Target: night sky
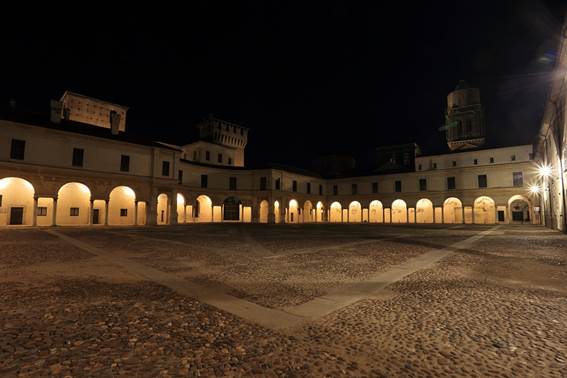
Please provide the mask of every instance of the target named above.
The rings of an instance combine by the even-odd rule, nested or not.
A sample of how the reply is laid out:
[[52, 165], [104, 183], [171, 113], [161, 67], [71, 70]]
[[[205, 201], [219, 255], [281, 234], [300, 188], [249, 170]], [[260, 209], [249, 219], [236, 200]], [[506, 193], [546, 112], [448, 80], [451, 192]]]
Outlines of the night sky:
[[179, 8], [118, 10], [92, 6], [73, 14], [62, 12], [4, 12], [0, 40], [2, 46], [0, 100], [5, 104], [14, 97], [18, 108], [48, 112], [49, 99], [58, 99], [66, 89], [129, 106], [127, 130], [182, 144], [192, 135], [194, 122], [210, 113], [251, 128], [246, 157], [250, 163], [272, 161], [307, 167], [312, 156], [323, 153], [359, 153], [375, 146], [416, 141], [426, 151], [436, 151], [443, 147], [443, 134], [437, 130], [442, 126], [447, 95], [462, 78], [481, 89], [481, 97], [486, 109], [490, 143], [529, 142], [537, 131], [549, 82], [549, 75], [566, 6], [564, 1], [514, 0], [431, 2], [374, 2], [374, 6], [363, 6], [357, 1], [327, 1], [323, 2], [255, 1], [228, 2], [190, 1]]

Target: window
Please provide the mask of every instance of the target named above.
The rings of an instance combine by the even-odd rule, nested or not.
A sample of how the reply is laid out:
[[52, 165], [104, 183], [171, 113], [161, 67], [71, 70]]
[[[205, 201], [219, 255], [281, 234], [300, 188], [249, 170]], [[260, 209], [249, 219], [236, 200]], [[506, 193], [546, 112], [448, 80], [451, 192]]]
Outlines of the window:
[[418, 170], [422, 170], [422, 165], [420, 164], [418, 164]]
[[38, 206], [36, 215], [39, 216], [46, 216], [47, 214], [47, 207], [39, 207]]
[[306, 190], [309, 195], [311, 192], [311, 183], [307, 183], [306, 186]]
[[193, 152], [193, 160], [196, 161], [197, 159], [197, 152], [195, 149]]
[[25, 141], [23, 140], [12, 139], [11, 144], [11, 148], [10, 157], [11, 159], [20, 160], [24, 160], [25, 152]]
[[82, 167], [83, 165], [84, 150], [79, 148], [75, 148], [73, 149], [72, 160], [72, 166], [77, 167]]
[[205, 174], [201, 175], [201, 188], [207, 188], [208, 186], [208, 175], [203, 175]]
[[456, 187], [455, 177], [447, 177], [447, 189], [450, 190], [454, 190]]
[[523, 172], [513, 172], [513, 186], [518, 187], [524, 186], [523, 185]]
[[337, 185], [333, 185], [333, 195], [338, 195], [338, 187]]
[[427, 191], [427, 180], [425, 179], [419, 179], [419, 187], [420, 191]]
[[516, 155], [511, 155], [511, 161], [515, 161], [516, 159]]
[[237, 178], [235, 177], [230, 177], [229, 180], [229, 190], [237, 190]]
[[437, 163], [433, 163], [433, 169], [437, 169]]
[[452, 161], [452, 166], [455, 167], [457, 166], [457, 162], [456, 161]]
[[278, 177], [275, 181], [275, 188], [276, 190], [280, 190], [281, 188], [281, 179], [279, 178]]
[[490, 163], [494, 163], [494, 157], [490, 157]]
[[163, 161], [162, 164], [162, 176], [169, 176], [169, 169], [170, 165], [169, 161]]
[[395, 183], [395, 192], [401, 192], [402, 190], [402, 182], [400, 180], [396, 180]]
[[232, 158], [229, 157], [228, 160], [228, 165], [232, 165]]
[[261, 177], [260, 180], [260, 190], [263, 191], [267, 190], [267, 178], [265, 177]]
[[70, 216], [79, 216], [79, 208], [75, 207], [71, 207], [70, 210]]
[[121, 208], [120, 211], [120, 217], [126, 217], [128, 214], [128, 209], [126, 208]]
[[357, 184], [352, 184], [351, 187], [351, 193], [352, 195], [356, 195], [358, 190], [356, 189], [358, 189]]
[[478, 165], [478, 159], [474, 159], [473, 162], [474, 165]]
[[178, 184], [182, 184], [183, 182], [183, 172], [182, 170], [178, 170]]
[[223, 162], [223, 158], [222, 153], [219, 153], [218, 156], [218, 163], [222, 163]]
[[297, 182], [298, 181], [294, 180], [292, 182], [292, 190], [293, 192], [297, 192]]
[[323, 187], [320, 183], [319, 186], [319, 195], [323, 195]]
[[127, 155], [121, 155], [120, 167], [120, 171], [126, 172], [130, 171], [129, 170], [130, 157]]
[[372, 193], [378, 193], [378, 182], [374, 182], [373, 184], [372, 182]]
[[2, 198], [3, 198], [1, 194], [0, 195], [0, 207], [2, 207]]
[[487, 186], [487, 176], [485, 175], [478, 175], [478, 184], [479, 188], [486, 188]]
[[210, 152], [208, 151], [206, 151], [205, 158], [207, 161], [210, 161]]

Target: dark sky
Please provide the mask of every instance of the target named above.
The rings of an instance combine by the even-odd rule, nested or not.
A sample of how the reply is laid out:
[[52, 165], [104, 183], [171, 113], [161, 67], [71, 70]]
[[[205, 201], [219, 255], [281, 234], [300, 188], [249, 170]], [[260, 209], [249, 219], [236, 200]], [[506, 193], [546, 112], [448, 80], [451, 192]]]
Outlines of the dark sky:
[[189, 1], [182, 7], [119, 10], [93, 6], [73, 12], [14, 12], [0, 25], [1, 58], [0, 101], [16, 98], [18, 107], [47, 110], [50, 98], [59, 98], [66, 89], [130, 106], [127, 125], [131, 131], [182, 141], [197, 120], [210, 113], [252, 128], [246, 157], [252, 162], [271, 160], [306, 167], [313, 154], [336, 152], [359, 153], [374, 146], [414, 141], [429, 151], [443, 146], [443, 136], [437, 129], [442, 125], [447, 93], [463, 78], [479, 88], [487, 113], [490, 140], [495, 144], [511, 136], [525, 142], [537, 132], [554, 52], [567, 1], [513, 0], [429, 2], [374, 2], [374, 6], [362, 6], [363, 2], [329, 0], [324, 2], [258, 1]]

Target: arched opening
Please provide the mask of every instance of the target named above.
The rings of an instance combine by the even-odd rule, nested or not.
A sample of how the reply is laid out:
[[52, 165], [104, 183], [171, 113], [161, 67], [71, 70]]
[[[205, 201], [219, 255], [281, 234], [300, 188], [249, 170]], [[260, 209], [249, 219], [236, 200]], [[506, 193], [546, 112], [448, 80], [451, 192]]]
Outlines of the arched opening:
[[288, 222], [291, 223], [299, 223], [299, 211], [298, 202], [294, 199], [293, 199], [289, 201], [288, 214]]
[[330, 222], [337, 223], [343, 222], [342, 221], [342, 208], [340, 203], [338, 202], [333, 202], [330, 207]]
[[163, 193], [158, 196], [157, 207], [157, 224], [160, 225], [169, 224], [169, 199], [167, 194]]
[[450, 197], [444, 201], [443, 210], [443, 219], [444, 223], [451, 224], [458, 224], [463, 223], [463, 212], [462, 203], [459, 199], [454, 197]]
[[33, 225], [33, 216], [34, 198], [35, 190], [31, 183], [24, 179], [13, 177], [0, 179], [0, 225]]
[[260, 207], [259, 222], [262, 223], [268, 223], [269, 205], [268, 201], [267, 200], [263, 200], [262, 202], [261, 200]]
[[181, 193], [177, 193], [177, 222], [178, 224], [182, 224], [187, 222], [186, 209], [186, 202], [185, 198]]
[[510, 223], [531, 223], [533, 218], [531, 212], [531, 208], [529, 200], [525, 197], [521, 195], [513, 195], [508, 201], [508, 205], [510, 213], [509, 215]]
[[396, 199], [392, 204], [391, 209], [391, 223], [407, 223], [407, 207], [406, 202], [400, 199]]
[[274, 204], [274, 209], [275, 223], [280, 223], [281, 219], [280, 218], [280, 206], [279, 201], [275, 201]]
[[434, 221], [433, 202], [428, 199], [423, 198], [419, 200], [416, 205], [415, 215], [416, 217], [416, 223], [433, 223]]
[[485, 196], [481, 196], [476, 199], [474, 203], [474, 224], [494, 224], [496, 221], [496, 213], [495, 204], [493, 200], [489, 197]]
[[383, 221], [383, 206], [381, 202], [377, 200], [375, 200], [369, 203], [369, 222], [372, 223], [382, 223]]
[[324, 207], [322, 202], [320, 201], [318, 201], [316, 205], [316, 209], [315, 220], [317, 222], [322, 222], [324, 218]]
[[124, 186], [118, 186], [111, 191], [109, 196], [108, 215], [108, 225], [134, 225], [136, 221], [136, 196], [134, 191], [130, 187]]
[[212, 201], [207, 195], [201, 195], [197, 197], [195, 202], [194, 217], [196, 222], [213, 222], [213, 210]]
[[349, 205], [348, 221], [351, 223], [358, 223], [362, 222], [362, 208], [360, 202], [356, 201], [352, 201]]
[[307, 200], [308, 201], [305, 201], [303, 208], [303, 221], [306, 222], [313, 222], [313, 206], [311, 202]]
[[234, 197], [229, 197], [224, 200], [223, 205], [223, 221], [240, 221], [240, 216], [242, 204], [238, 198]]
[[73, 182], [63, 185], [58, 192], [57, 202], [56, 223], [58, 225], [85, 225], [89, 224], [89, 216], [91, 193], [88, 187], [81, 183]]

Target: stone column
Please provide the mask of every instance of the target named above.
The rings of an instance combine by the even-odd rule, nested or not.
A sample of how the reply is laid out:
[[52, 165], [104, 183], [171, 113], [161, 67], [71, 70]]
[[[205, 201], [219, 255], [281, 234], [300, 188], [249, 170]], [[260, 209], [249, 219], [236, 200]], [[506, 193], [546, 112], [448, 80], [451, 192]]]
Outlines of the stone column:
[[178, 224], [177, 200], [177, 193], [175, 192], [171, 192], [170, 197], [171, 195], [171, 199], [169, 209], [169, 224], [173, 225]]
[[94, 206], [94, 201], [92, 198], [90, 201], [90, 206], [88, 212], [88, 221], [87, 223], [89, 226], [92, 225], [93, 212]]
[[134, 209], [134, 225], [138, 225], [138, 202], [136, 199], [134, 203], [135, 204]]
[[32, 226], [36, 226], [37, 224], [37, 215], [38, 197], [36, 196], [34, 196], [34, 201], [32, 215]]
[[109, 208], [109, 201], [107, 198], [105, 201], [105, 202], [104, 223], [105, 224], [103, 225], [108, 226], [108, 222]]
[[52, 226], [56, 226], [56, 222], [57, 208], [57, 197], [56, 197], [54, 198], [53, 199], [53, 203], [52, 214], [53, 212], [52, 219]]
[[150, 195], [149, 199], [146, 204], [146, 224], [149, 225], [156, 225], [157, 223], [157, 196], [153, 191]]

